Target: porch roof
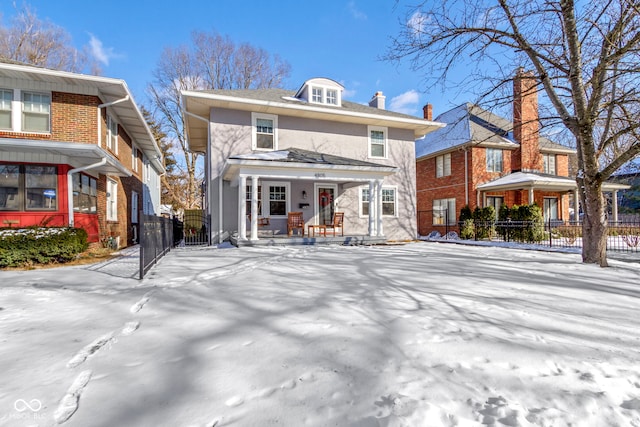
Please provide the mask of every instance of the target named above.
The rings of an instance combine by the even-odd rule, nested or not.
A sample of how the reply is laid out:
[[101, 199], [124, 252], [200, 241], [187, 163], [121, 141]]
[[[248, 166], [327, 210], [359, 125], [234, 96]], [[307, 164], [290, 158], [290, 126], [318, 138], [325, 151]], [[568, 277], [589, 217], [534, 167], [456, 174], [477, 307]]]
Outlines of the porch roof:
[[306, 179], [336, 181], [367, 181], [373, 179], [381, 179], [398, 171], [397, 167], [390, 166], [323, 153], [294, 148], [284, 150], [265, 152], [255, 152], [231, 156], [227, 161], [223, 175], [225, 180], [231, 181], [241, 175], [258, 175], [272, 178], [291, 179]]
[[86, 171], [91, 174], [97, 172], [104, 174], [127, 177], [133, 174], [113, 156], [109, 153], [96, 145], [64, 142], [57, 142], [42, 140], [18, 140], [7, 138], [0, 138], [0, 151], [2, 159], [8, 161], [42, 163], [45, 158], [49, 162], [53, 159], [61, 164], [68, 164], [75, 168], [91, 165], [105, 158], [107, 162], [103, 165]]
[[[577, 189], [577, 184], [574, 178], [531, 172], [515, 172], [492, 181], [477, 186], [477, 189], [483, 191], [501, 191], [525, 189], [533, 188], [535, 189], [560, 192], [565, 191], [571, 191]], [[613, 191], [630, 188], [630, 186], [611, 182], [605, 182], [602, 187], [604, 191]]]

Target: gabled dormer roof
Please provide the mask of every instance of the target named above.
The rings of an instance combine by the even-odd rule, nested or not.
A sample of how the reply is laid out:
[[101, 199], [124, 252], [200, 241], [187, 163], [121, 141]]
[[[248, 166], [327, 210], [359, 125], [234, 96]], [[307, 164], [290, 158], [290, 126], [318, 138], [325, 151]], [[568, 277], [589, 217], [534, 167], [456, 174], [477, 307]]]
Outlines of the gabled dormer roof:
[[[436, 117], [435, 121], [446, 123], [446, 127], [438, 129], [422, 138], [416, 141], [416, 158], [428, 157], [452, 150], [469, 144], [506, 149], [516, 149], [520, 144], [514, 139], [512, 122], [472, 103], [465, 103]], [[573, 154], [575, 151], [541, 136], [539, 142], [541, 152]]]

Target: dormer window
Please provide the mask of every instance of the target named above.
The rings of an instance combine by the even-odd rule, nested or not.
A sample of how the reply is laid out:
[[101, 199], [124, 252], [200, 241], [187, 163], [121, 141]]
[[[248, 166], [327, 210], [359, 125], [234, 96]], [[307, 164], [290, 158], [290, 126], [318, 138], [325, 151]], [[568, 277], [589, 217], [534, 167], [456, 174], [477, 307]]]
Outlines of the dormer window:
[[305, 82], [295, 95], [296, 99], [302, 100], [312, 104], [321, 104], [341, 107], [341, 95], [344, 87], [338, 83], [330, 79], [324, 78], [315, 78]]
[[321, 88], [313, 87], [312, 90], [312, 102], [317, 103], [323, 103], [324, 101], [323, 93], [323, 89]]
[[327, 89], [326, 94], [326, 103], [329, 104], [334, 105], [338, 105], [338, 91], [334, 89]]

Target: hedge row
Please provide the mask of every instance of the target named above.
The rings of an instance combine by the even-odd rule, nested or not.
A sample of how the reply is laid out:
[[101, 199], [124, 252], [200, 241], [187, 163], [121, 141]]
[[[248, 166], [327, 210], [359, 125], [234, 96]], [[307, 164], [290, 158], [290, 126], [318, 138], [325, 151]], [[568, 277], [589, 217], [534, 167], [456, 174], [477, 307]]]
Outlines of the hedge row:
[[37, 264], [62, 263], [75, 259], [78, 254], [86, 250], [88, 246], [86, 230], [78, 228], [56, 227], [31, 227], [22, 229], [0, 228], [0, 268], [27, 266]]

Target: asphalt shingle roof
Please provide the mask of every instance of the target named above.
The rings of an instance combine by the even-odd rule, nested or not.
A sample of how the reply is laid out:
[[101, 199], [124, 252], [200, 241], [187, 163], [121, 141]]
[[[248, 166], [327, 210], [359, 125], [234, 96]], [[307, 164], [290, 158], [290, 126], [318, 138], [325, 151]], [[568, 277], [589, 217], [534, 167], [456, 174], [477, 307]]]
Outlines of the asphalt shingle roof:
[[280, 150], [273, 152], [254, 152], [246, 154], [231, 156], [230, 159], [271, 161], [315, 164], [342, 166], [382, 167], [387, 168], [390, 166], [375, 163], [358, 160], [324, 153], [317, 152], [296, 148], [289, 148], [284, 150]]

